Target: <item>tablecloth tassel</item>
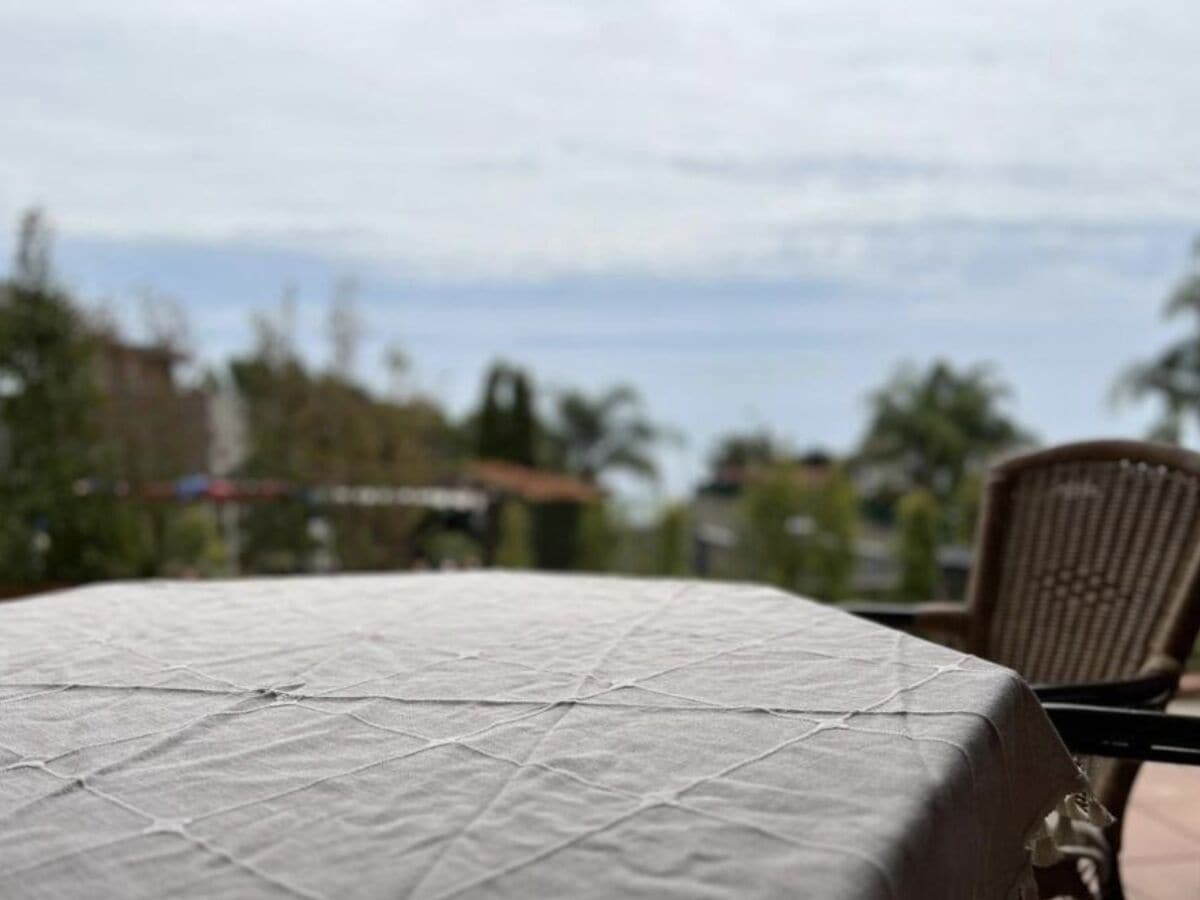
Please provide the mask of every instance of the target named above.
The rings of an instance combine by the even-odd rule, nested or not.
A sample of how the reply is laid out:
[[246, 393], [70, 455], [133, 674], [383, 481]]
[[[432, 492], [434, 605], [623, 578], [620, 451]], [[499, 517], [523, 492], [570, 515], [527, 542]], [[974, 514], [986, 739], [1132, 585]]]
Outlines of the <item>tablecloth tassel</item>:
[[1028, 844], [1032, 865], [1038, 867], [1047, 867], [1052, 865], [1060, 859], [1062, 854], [1059, 849], [1059, 842], [1043, 820], [1038, 830]]
[[1026, 841], [1030, 862], [1037, 867], [1047, 867], [1059, 861], [1063, 857], [1060, 848], [1081, 843], [1075, 829], [1076, 823], [1084, 822], [1102, 828], [1112, 823], [1115, 818], [1087, 791], [1076, 791], [1063, 797], [1054, 808], [1045, 815], [1032, 830]]
[[1066, 812], [1062, 803], [1053, 815], [1054, 821], [1052, 832], [1053, 840], [1056, 847], [1063, 847], [1071, 844], [1076, 838], [1072, 817]]
[[1059, 814], [1073, 821], [1084, 821], [1101, 828], [1111, 825], [1115, 818], [1089, 793], [1079, 792], [1068, 795], [1059, 806]]

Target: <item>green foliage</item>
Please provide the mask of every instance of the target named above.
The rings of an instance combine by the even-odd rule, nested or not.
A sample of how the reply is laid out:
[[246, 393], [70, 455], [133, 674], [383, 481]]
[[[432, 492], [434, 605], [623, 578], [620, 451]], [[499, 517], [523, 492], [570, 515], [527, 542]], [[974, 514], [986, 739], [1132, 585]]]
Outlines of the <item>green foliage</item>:
[[532, 521], [528, 508], [522, 501], [510, 500], [503, 503], [500, 510], [498, 542], [495, 553], [495, 564], [501, 567], [513, 569], [527, 569], [532, 567], [534, 561], [532, 543]]
[[478, 542], [471, 536], [458, 529], [441, 529], [428, 534], [422, 542], [422, 549], [431, 563], [439, 568], [451, 569], [477, 566], [480, 558], [480, 548]]
[[241, 552], [240, 567], [246, 571], [269, 574], [287, 574], [305, 571], [316, 546], [308, 530], [308, 511], [302, 503], [290, 500], [260, 503], [247, 506], [243, 511], [240, 527], [241, 537]]
[[[417, 400], [402, 402], [379, 398], [340, 372], [311, 372], [294, 352], [286, 324], [289, 316], [280, 314], [283, 325], [259, 318], [259, 342], [253, 353], [230, 362], [231, 375], [245, 406], [248, 429], [248, 452], [239, 476], [281, 479], [302, 485], [425, 484], [437, 481], [450, 461], [441, 450], [451, 444], [449, 428], [437, 408]], [[415, 511], [401, 508], [346, 508], [331, 510], [328, 516], [335, 536], [335, 555], [342, 569], [391, 569], [406, 563], [419, 517]], [[315, 547], [308, 528], [309, 510], [300, 502], [254, 504], [244, 512], [241, 564], [247, 571], [298, 572], [307, 566]]]
[[790, 589], [801, 588], [823, 600], [841, 600], [849, 594], [855, 566], [855, 540], [858, 522], [857, 500], [852, 483], [840, 466], [832, 466], [823, 478], [804, 477], [801, 469], [790, 463], [776, 463], [750, 483], [744, 499], [744, 510], [750, 559], [758, 575], [777, 585]]
[[1185, 423], [1200, 424], [1200, 238], [1196, 239], [1188, 269], [1165, 301], [1164, 316], [1169, 319], [1184, 317], [1189, 319], [1189, 333], [1172, 343], [1152, 359], [1129, 367], [1117, 380], [1113, 393], [1114, 399], [1156, 399], [1162, 411], [1149, 436], [1152, 440], [1180, 444]]
[[528, 465], [534, 465], [536, 461], [536, 445], [538, 437], [538, 429], [533, 407], [532, 390], [527, 376], [523, 373], [519, 373], [514, 377], [513, 390], [513, 401], [511, 413], [512, 423], [511, 429], [512, 452], [513, 460]]
[[858, 504], [853, 484], [840, 466], [834, 466], [826, 480], [808, 491], [807, 503], [814, 525], [814, 533], [809, 543], [808, 566], [816, 595], [824, 600], [837, 601], [849, 596], [855, 565], [855, 541], [858, 523]]
[[682, 504], [673, 504], [664, 510], [655, 526], [654, 533], [654, 555], [653, 570], [655, 574], [674, 576], [686, 575], [688, 571], [688, 556], [689, 520], [687, 508]]
[[583, 505], [580, 515], [579, 536], [575, 566], [579, 570], [601, 572], [610, 570], [619, 539], [619, 535], [605, 503], [600, 500]]
[[858, 454], [860, 461], [872, 464], [892, 476], [893, 488], [902, 491], [918, 488], [931, 492], [942, 504], [951, 500], [967, 473], [981, 470], [993, 455], [1030, 441], [1028, 435], [1001, 409], [1009, 390], [983, 365], [959, 371], [946, 361], [936, 361], [925, 371], [905, 366], [871, 400], [871, 418]]
[[555, 463], [564, 470], [592, 483], [608, 472], [622, 471], [647, 479], [656, 478], [657, 470], [651, 451], [653, 445], [667, 436], [665, 430], [646, 419], [642, 413], [640, 399], [636, 391], [627, 386], [616, 386], [592, 398], [575, 390], [559, 395], [551, 441]]
[[941, 511], [936, 498], [927, 491], [917, 490], [904, 495], [899, 504], [899, 521], [897, 551], [901, 571], [898, 595], [900, 599], [915, 601], [930, 600], [936, 596], [939, 578], [937, 551], [939, 541]]
[[769, 431], [761, 430], [756, 432], [734, 433], [726, 435], [719, 440], [709, 458], [710, 468], [716, 471], [728, 468], [743, 468], [767, 466], [783, 459], [787, 454], [776, 438]]
[[215, 514], [210, 508], [199, 506], [186, 506], [171, 510], [167, 519], [163, 541], [164, 571], [171, 575], [194, 575], [210, 577], [226, 574], [228, 570], [228, 556]]
[[486, 381], [485, 392], [478, 416], [478, 437], [477, 454], [480, 458], [503, 460], [529, 466], [535, 465], [538, 428], [534, 408], [533, 392], [527, 375], [519, 369], [503, 364], [496, 364], [491, 368]]
[[791, 465], [785, 463], [772, 466], [750, 484], [744, 499], [744, 516], [746, 521], [749, 556], [758, 574], [769, 582], [787, 589], [794, 589], [804, 568], [803, 545], [794, 532], [794, 525], [807, 512], [804, 493]]
[[99, 445], [96, 415], [100, 396], [95, 382], [94, 347], [72, 299], [54, 284], [51, 276], [49, 231], [36, 210], [23, 217], [12, 276], [0, 285], [0, 432], [4, 433], [0, 456], [0, 577], [18, 581], [76, 581], [138, 571], [141, 567], [138, 524], [133, 514], [115, 512], [112, 501], [78, 495], [75, 486], [80, 479], [107, 475]]
[[32, 208], [23, 213], [18, 224], [18, 234], [11, 275], [12, 285], [32, 291], [47, 290], [52, 286], [53, 278], [52, 249], [53, 239], [49, 224], [41, 209]]
[[961, 482], [947, 513], [952, 518], [950, 531], [954, 540], [967, 545], [972, 544], [982, 509], [984, 482], [983, 476], [979, 473], [969, 473]]

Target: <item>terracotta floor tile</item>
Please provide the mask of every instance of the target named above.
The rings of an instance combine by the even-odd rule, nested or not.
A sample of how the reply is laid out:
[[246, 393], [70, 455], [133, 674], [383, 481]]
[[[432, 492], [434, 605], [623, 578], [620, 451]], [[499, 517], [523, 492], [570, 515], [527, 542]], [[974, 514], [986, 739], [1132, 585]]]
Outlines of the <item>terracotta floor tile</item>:
[[1197, 900], [1200, 896], [1200, 859], [1194, 858], [1186, 861], [1143, 863], [1130, 865], [1123, 867], [1124, 882], [1129, 900]]
[[1200, 840], [1159, 817], [1155, 811], [1135, 805], [1127, 811], [1123, 834], [1122, 860], [1126, 862], [1136, 862], [1156, 860], [1200, 859]]
[[1126, 817], [1122, 863], [1124, 882], [1131, 900], [1200, 900], [1200, 768], [1160, 764], [1147, 764], [1140, 773]]
[[1135, 808], [1149, 811], [1159, 820], [1170, 824], [1200, 841], [1200, 767], [1190, 767], [1160, 764], [1145, 766], [1136, 783], [1133, 796], [1133, 804]]

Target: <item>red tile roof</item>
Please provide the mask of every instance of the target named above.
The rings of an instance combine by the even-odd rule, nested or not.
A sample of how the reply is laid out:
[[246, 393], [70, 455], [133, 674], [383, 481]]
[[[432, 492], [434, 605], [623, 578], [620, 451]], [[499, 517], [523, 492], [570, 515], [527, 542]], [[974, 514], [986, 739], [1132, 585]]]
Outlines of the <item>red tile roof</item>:
[[570, 502], [585, 503], [600, 499], [603, 495], [602, 491], [593, 485], [572, 476], [500, 460], [477, 460], [467, 465], [467, 478], [488, 489], [517, 496], [529, 502]]

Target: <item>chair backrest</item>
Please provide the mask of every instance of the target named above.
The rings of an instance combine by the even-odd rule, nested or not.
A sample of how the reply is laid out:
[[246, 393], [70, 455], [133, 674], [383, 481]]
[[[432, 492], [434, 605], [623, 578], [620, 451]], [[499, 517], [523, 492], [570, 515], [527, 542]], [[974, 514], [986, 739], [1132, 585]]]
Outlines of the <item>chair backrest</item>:
[[[994, 467], [989, 474], [968, 600], [971, 607], [969, 650], [1016, 670], [1031, 682], [1080, 682], [1134, 678], [1171, 661], [1183, 665], [1200, 629], [1200, 455], [1169, 446], [1129, 441], [1097, 441], [1064, 445], [1015, 457]], [[1093, 784], [1103, 801], [1120, 812], [1136, 771], [1136, 764], [1120, 763], [1092, 768]]]

